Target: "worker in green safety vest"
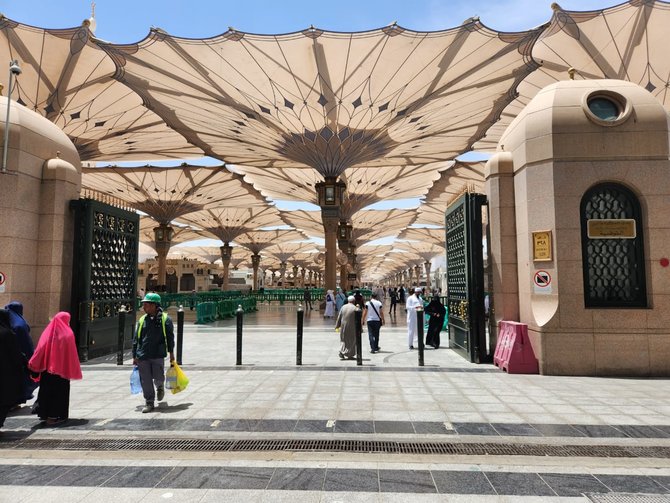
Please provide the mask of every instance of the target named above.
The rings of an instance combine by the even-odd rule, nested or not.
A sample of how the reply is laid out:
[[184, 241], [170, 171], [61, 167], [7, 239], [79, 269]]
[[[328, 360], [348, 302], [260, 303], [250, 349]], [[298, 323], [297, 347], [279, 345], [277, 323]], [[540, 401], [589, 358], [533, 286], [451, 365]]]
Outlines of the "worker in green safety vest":
[[169, 354], [170, 362], [174, 361], [174, 329], [172, 320], [160, 307], [161, 299], [158, 294], [149, 291], [142, 300], [143, 310], [147, 313], [138, 320], [133, 340], [133, 364], [138, 366], [145, 404], [142, 413], [147, 413], [154, 410], [154, 400], [162, 401], [164, 397], [164, 359]]

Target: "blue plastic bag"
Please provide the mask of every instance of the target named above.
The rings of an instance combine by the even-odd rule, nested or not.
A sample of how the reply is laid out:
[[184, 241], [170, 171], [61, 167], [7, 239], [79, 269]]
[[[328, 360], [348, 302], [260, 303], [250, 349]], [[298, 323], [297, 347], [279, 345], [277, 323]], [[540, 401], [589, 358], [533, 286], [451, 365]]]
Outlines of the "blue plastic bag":
[[134, 366], [130, 378], [130, 388], [131, 394], [138, 394], [142, 392], [139, 370], [137, 366]]

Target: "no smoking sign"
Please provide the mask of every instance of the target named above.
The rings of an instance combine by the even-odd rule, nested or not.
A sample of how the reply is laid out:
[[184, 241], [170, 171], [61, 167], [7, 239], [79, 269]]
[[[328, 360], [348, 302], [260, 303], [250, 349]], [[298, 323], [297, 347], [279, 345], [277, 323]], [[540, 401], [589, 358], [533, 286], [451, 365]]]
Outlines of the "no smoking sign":
[[2, 272], [0, 270], [0, 293], [4, 293], [5, 292], [5, 288], [7, 276]]
[[534, 293], [539, 294], [548, 294], [552, 292], [552, 285], [551, 287], [552, 279], [550, 273], [544, 270], [539, 270], [534, 273], [533, 281], [534, 283]]

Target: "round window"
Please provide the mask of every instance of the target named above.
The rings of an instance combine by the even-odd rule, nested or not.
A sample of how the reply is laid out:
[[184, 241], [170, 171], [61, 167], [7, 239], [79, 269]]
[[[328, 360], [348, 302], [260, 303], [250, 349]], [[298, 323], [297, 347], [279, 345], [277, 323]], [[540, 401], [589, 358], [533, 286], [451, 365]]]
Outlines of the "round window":
[[614, 127], [626, 122], [632, 113], [632, 107], [629, 101], [620, 94], [610, 90], [602, 89], [582, 96], [582, 107], [589, 120], [601, 126], [608, 127]]
[[599, 96], [593, 98], [588, 101], [588, 106], [591, 112], [598, 118], [605, 121], [614, 121], [620, 117], [620, 110], [618, 104], [609, 98]]

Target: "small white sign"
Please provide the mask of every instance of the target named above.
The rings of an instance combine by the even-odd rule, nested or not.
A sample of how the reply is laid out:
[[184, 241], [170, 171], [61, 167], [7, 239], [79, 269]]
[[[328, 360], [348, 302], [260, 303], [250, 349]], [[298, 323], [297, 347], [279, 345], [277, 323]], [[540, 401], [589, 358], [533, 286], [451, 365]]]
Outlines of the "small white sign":
[[552, 294], [552, 285], [551, 287], [552, 280], [551, 276], [548, 271], [543, 270], [539, 270], [535, 272], [533, 280], [534, 294]]
[[6, 281], [7, 277], [4, 273], [0, 271], [0, 293], [4, 293], [5, 291], [6, 285]]

